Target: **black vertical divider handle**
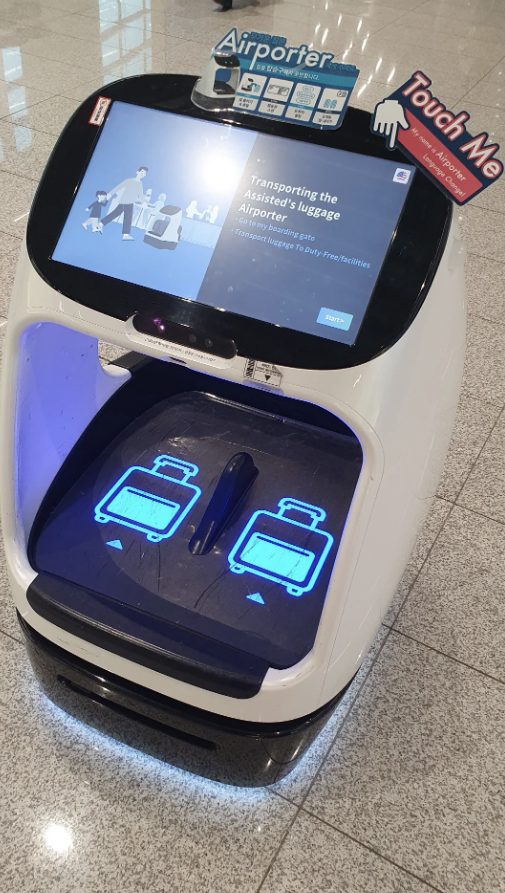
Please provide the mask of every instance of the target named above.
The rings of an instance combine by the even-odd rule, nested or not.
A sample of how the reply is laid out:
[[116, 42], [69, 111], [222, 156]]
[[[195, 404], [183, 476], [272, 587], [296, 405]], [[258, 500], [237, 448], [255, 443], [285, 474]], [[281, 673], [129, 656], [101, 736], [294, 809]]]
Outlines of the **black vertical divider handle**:
[[189, 550], [194, 555], [204, 555], [210, 552], [232, 518], [238, 507], [249, 491], [259, 473], [251, 456], [245, 452], [241, 452], [234, 455], [227, 464], [222, 473], [200, 523], [189, 543]]

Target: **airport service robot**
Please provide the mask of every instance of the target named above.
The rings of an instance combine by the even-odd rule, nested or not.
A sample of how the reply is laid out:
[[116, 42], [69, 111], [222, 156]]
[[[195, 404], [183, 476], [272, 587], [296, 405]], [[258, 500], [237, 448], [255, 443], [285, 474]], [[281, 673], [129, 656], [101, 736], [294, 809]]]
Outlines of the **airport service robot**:
[[[465, 340], [463, 250], [450, 201], [398, 151], [391, 152], [369, 130], [369, 114], [349, 108], [343, 128], [333, 131], [311, 130], [283, 121], [198, 110], [190, 101], [194, 77], [150, 75], [113, 83], [81, 104], [61, 135], [36, 193], [18, 266], [5, 341], [1, 414], [2, 526], [13, 595], [35, 673], [50, 698], [71, 714], [124, 742], [193, 772], [236, 785], [269, 785], [290, 771], [321, 729], [357, 672], [395, 593], [442, 470], [458, 400]], [[177, 251], [156, 251], [135, 225], [123, 240], [133, 203], [143, 205], [147, 188], [178, 210]], [[111, 214], [108, 195], [121, 182], [122, 225], [83, 226], [100, 192], [97, 221]], [[121, 358], [104, 367], [97, 356], [100, 339], [124, 349]]]

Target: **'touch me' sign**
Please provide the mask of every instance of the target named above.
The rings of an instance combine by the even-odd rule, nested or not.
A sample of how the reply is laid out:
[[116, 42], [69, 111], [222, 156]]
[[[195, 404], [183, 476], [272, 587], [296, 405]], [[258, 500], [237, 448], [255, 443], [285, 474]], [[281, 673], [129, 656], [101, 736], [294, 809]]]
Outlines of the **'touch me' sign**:
[[431, 80], [418, 70], [408, 82], [400, 87], [388, 98], [377, 104], [372, 121], [372, 130], [387, 137], [388, 148], [393, 149], [398, 145], [435, 180], [438, 186], [450, 195], [458, 204], [462, 205], [499, 178], [503, 171], [503, 163], [495, 157], [500, 145], [488, 141], [488, 135], [485, 131], [473, 137], [465, 126], [471, 115], [465, 111], [453, 114], [430, 92]]

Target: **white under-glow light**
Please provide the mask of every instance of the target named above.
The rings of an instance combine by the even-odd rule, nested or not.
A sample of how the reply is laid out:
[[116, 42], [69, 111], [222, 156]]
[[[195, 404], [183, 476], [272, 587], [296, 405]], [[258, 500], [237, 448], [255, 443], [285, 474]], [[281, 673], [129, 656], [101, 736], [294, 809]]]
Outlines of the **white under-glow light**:
[[44, 835], [46, 844], [48, 847], [57, 853], [62, 855], [66, 854], [72, 849], [73, 841], [72, 836], [66, 828], [57, 824], [52, 824], [47, 827]]

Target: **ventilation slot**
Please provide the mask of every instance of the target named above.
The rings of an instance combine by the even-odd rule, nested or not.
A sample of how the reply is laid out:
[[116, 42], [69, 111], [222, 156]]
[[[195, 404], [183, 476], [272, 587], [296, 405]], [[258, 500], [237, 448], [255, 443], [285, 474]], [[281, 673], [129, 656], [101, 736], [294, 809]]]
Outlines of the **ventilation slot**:
[[156, 731], [178, 740], [183, 741], [204, 750], [213, 751], [218, 748], [215, 743], [167, 725], [109, 700], [74, 683], [59, 674], [57, 678], [58, 682], [66, 688], [124, 717]]

